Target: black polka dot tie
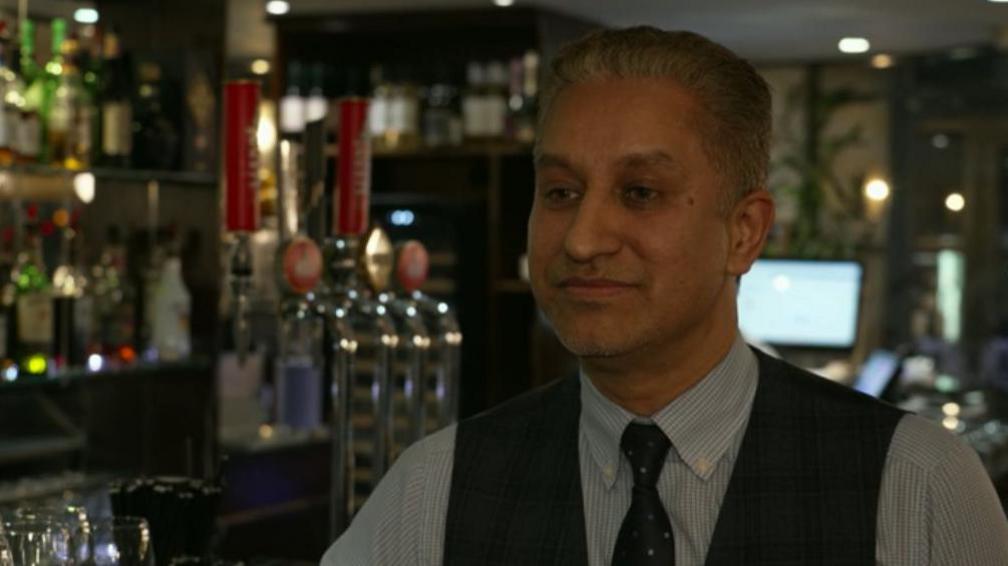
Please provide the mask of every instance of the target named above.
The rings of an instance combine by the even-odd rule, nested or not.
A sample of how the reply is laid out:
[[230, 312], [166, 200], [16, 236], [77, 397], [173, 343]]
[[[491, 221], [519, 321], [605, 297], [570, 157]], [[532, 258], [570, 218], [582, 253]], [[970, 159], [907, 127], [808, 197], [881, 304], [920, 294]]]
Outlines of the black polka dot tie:
[[670, 521], [657, 492], [656, 485], [671, 443], [658, 426], [651, 424], [630, 423], [622, 435], [621, 448], [631, 464], [634, 480], [631, 505], [622, 523], [615, 547], [612, 562], [612, 566], [660, 565], [665, 566], [673, 565], [675, 560], [674, 541]]

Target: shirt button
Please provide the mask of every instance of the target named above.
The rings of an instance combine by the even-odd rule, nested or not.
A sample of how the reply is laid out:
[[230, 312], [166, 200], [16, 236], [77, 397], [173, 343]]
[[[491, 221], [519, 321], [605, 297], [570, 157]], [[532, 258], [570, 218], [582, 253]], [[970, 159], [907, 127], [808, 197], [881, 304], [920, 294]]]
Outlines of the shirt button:
[[701, 458], [696, 461], [696, 467], [701, 474], [707, 473], [711, 466], [711, 464], [706, 458]]

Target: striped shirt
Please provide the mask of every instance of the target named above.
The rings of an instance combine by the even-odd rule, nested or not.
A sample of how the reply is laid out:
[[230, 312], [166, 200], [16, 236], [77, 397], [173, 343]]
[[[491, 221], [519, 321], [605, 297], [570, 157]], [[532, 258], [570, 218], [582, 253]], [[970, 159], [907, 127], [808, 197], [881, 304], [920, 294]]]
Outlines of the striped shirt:
[[[592, 566], [609, 566], [618, 531], [631, 500], [632, 474], [619, 448], [621, 433], [631, 420], [656, 423], [673, 443], [657, 486], [673, 527], [677, 566], [703, 565], [746, 426], [758, 380], [758, 361], [740, 337], [724, 359], [707, 376], [647, 420], [638, 418], [606, 398], [582, 375], [579, 456], [589, 561]], [[902, 418], [893, 436], [883, 473], [877, 523], [876, 557], [878, 564], [916, 566], [939, 565], [1008, 565], [1008, 522], [992, 485], [974, 450], [947, 431], [913, 414]], [[449, 427], [419, 442], [404, 452], [376, 489], [344, 535], [331, 546], [322, 559], [322, 566], [407, 565], [441, 565], [444, 548], [444, 535], [454, 455], [455, 427]]]

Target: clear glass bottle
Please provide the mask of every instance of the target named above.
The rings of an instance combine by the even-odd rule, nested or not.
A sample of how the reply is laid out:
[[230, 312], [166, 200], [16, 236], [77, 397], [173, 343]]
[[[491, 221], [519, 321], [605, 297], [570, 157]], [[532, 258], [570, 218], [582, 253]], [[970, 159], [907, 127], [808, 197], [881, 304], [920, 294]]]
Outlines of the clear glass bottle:
[[191, 298], [182, 277], [181, 260], [176, 256], [170, 256], [164, 262], [160, 279], [154, 295], [152, 334], [152, 343], [160, 361], [173, 361], [188, 358], [191, 352], [190, 320], [191, 314]]
[[135, 361], [135, 348], [134, 344], [136, 324], [135, 309], [136, 294], [126, 271], [126, 252], [118, 226], [112, 226], [107, 231], [104, 246], [98, 261], [93, 267], [91, 280], [93, 287], [95, 324], [98, 329], [101, 353], [107, 361], [117, 364], [127, 364]]
[[486, 81], [486, 72], [484, 66], [478, 62], [472, 61], [466, 66], [467, 84], [462, 94], [461, 105], [464, 137], [473, 140], [485, 138], [487, 134], [485, 117], [487, 112]]
[[93, 131], [93, 104], [85, 88], [78, 64], [78, 44], [76, 38], [70, 37], [63, 41], [60, 48], [59, 74], [56, 85], [50, 96], [49, 109], [46, 124], [46, 145], [49, 157], [52, 164], [70, 169], [81, 169], [89, 166], [92, 151]]
[[499, 61], [491, 61], [486, 68], [486, 88], [484, 102], [484, 132], [487, 138], [494, 139], [503, 138], [505, 134], [508, 114], [508, 75], [505, 65]]
[[4, 39], [0, 44], [0, 105], [0, 162], [0, 166], [7, 166], [13, 163], [15, 159], [21, 110], [24, 104], [24, 83], [14, 70], [14, 54], [8, 41]]

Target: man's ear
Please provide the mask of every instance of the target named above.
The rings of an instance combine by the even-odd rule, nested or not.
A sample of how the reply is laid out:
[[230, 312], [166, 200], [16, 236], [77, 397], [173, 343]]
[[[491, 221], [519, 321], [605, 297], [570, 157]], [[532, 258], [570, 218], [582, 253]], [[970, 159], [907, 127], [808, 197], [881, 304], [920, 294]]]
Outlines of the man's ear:
[[740, 276], [748, 271], [755, 260], [759, 257], [775, 218], [775, 205], [771, 194], [763, 187], [745, 195], [733, 208], [729, 216], [730, 240], [730, 247], [728, 255], [727, 270], [730, 275]]

